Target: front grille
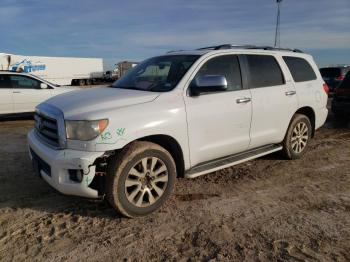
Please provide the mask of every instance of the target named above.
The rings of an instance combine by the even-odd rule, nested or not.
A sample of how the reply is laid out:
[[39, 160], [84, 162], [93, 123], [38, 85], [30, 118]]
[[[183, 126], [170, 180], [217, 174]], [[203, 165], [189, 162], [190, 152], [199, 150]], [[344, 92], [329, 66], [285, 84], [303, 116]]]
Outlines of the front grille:
[[55, 147], [59, 147], [59, 136], [58, 129], [57, 120], [49, 117], [43, 114], [38, 113], [36, 112], [34, 116], [36, 133], [47, 143]]

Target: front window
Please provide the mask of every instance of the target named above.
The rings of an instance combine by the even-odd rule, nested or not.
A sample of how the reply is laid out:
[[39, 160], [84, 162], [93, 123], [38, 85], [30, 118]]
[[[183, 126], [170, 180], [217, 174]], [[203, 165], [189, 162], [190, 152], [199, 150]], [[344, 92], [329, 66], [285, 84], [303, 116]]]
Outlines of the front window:
[[118, 88], [142, 90], [145, 91], [164, 92], [172, 90], [178, 83], [193, 64], [199, 57], [198, 55], [169, 55], [165, 56], [155, 57], [146, 60], [129, 71], [124, 77], [113, 83], [112, 87]]
[[40, 89], [40, 82], [36, 80], [25, 76], [17, 75], [10, 75], [10, 77], [11, 83], [13, 88], [28, 89]]

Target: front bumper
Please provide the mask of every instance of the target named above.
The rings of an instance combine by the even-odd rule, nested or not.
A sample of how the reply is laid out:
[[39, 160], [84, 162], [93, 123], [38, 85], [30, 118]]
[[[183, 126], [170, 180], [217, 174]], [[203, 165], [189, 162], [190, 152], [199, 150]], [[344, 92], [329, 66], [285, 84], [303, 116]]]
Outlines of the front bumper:
[[[32, 162], [34, 158], [40, 158], [40, 160], [47, 164], [47, 168], [42, 168], [38, 171], [43, 179], [54, 188], [63, 194], [72, 195], [90, 198], [99, 198], [98, 191], [91, 188], [89, 186], [95, 175], [95, 167], [93, 164], [95, 160], [103, 155], [103, 152], [89, 152], [66, 149], [62, 150], [56, 150], [42, 143], [35, 134], [33, 130], [28, 133], [29, 154]], [[68, 171], [70, 169], [82, 170], [84, 174], [82, 182], [75, 182], [70, 179]], [[50, 172], [46, 171], [50, 169]]]

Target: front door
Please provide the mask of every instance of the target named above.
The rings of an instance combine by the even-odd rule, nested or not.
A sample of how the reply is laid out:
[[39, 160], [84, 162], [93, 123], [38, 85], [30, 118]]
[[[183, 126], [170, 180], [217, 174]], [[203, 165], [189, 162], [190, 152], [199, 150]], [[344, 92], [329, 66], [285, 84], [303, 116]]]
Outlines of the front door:
[[221, 55], [210, 59], [202, 64], [195, 77], [206, 75], [222, 75], [226, 77], [228, 90], [202, 94], [198, 96], [185, 96], [185, 102], [187, 115], [189, 142], [190, 149], [191, 167], [200, 163], [244, 151], [248, 148], [250, 140], [249, 134], [250, 128], [252, 110], [250, 100], [251, 98], [250, 91], [243, 88], [239, 61], [237, 55]]
[[1, 74], [0, 75], [0, 115], [3, 114], [9, 114], [13, 113], [13, 99], [12, 88], [10, 80], [8, 76], [9, 75]]
[[35, 106], [51, 97], [51, 93], [50, 89], [41, 89], [40, 86], [41, 82], [33, 78], [27, 76], [19, 75], [10, 75], [10, 79], [12, 84], [13, 90], [14, 108], [14, 112], [16, 113], [31, 112], [35, 112]]

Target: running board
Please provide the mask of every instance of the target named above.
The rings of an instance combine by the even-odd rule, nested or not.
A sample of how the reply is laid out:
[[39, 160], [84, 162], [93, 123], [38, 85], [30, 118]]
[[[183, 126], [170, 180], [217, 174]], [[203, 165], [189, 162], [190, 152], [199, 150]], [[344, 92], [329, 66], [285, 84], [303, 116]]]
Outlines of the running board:
[[229, 156], [217, 159], [200, 164], [186, 171], [185, 176], [187, 178], [193, 178], [213, 172], [222, 169], [235, 165], [257, 158], [274, 152], [279, 151], [283, 148], [281, 145], [269, 145], [246, 151], [242, 153], [236, 154]]

